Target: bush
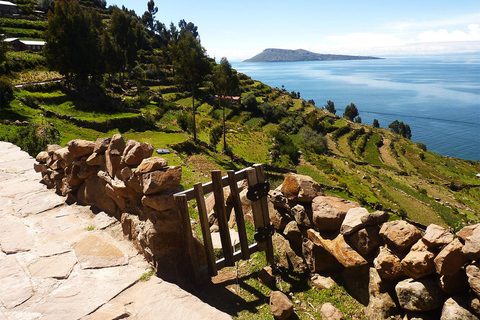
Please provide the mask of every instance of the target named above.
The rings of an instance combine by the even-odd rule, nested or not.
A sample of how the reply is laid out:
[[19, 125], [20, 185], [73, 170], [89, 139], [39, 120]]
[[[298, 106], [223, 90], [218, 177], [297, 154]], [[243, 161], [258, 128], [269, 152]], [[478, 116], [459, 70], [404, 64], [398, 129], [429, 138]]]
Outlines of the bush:
[[243, 105], [245, 109], [249, 111], [254, 112], [258, 111], [258, 104], [255, 95], [251, 93], [248, 93], [243, 99]]
[[417, 142], [416, 145], [418, 148], [424, 151], [427, 151], [427, 147], [426, 144], [425, 144], [421, 142]]
[[275, 106], [268, 103], [263, 103], [260, 107], [260, 109], [263, 115], [264, 120], [267, 122], [278, 123], [280, 119], [282, 119], [287, 113], [287, 111], [285, 107], [281, 105]]
[[2, 135], [0, 133], [0, 140], [8, 141], [18, 146], [23, 150], [29, 153], [33, 158], [40, 152], [46, 149], [48, 144], [58, 144], [60, 140], [58, 130], [52, 126], [48, 125], [44, 126], [39, 126], [35, 124], [30, 124], [22, 127], [10, 126], [8, 131]]
[[223, 129], [222, 125], [219, 125], [215, 126], [210, 130], [209, 137], [210, 142], [213, 147], [216, 147], [218, 143], [219, 143], [223, 133]]
[[177, 123], [180, 128], [185, 131], [193, 131], [193, 117], [191, 114], [182, 112], [177, 115]]
[[10, 102], [14, 99], [13, 88], [9, 81], [3, 78], [0, 78], [0, 109], [3, 109], [9, 106]]
[[324, 135], [318, 133], [313, 130], [308, 126], [304, 126], [300, 131], [300, 133], [302, 138], [303, 144], [306, 150], [313, 152], [317, 154], [325, 154], [328, 150], [328, 145], [327, 140]]
[[274, 146], [272, 151], [272, 155], [275, 161], [280, 160], [280, 155], [287, 155], [292, 163], [294, 164], [298, 163], [298, 148], [290, 137], [284, 133], [280, 131], [276, 131], [272, 134], [275, 141]]

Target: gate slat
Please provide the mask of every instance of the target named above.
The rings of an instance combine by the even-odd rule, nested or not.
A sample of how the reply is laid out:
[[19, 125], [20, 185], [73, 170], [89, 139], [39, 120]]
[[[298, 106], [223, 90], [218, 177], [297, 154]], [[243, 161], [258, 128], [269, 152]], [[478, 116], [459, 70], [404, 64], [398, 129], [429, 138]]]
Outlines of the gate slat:
[[212, 183], [215, 201], [214, 210], [217, 217], [221, 240], [223, 252], [227, 266], [234, 266], [233, 252], [226, 214], [225, 207], [225, 202], [223, 192], [223, 186], [221, 173], [220, 169], [211, 171], [212, 179]]
[[[255, 228], [257, 229], [265, 226], [263, 217], [261, 204], [260, 201], [251, 201], [252, 209], [252, 211], [254, 219]], [[248, 186], [250, 187], [254, 186], [258, 183], [257, 178], [256, 171], [254, 168], [251, 168], [247, 169], [247, 176]], [[266, 242], [262, 241], [264, 242], [258, 242], [259, 251], [266, 251], [267, 247]]]
[[178, 212], [182, 226], [186, 248], [188, 252], [188, 256], [190, 257], [190, 261], [193, 268], [195, 280], [198, 284], [200, 281], [198, 259], [195, 248], [194, 238], [193, 237], [188, 210], [188, 204], [186, 195], [175, 195], [174, 198], [178, 208]]
[[208, 268], [210, 276], [214, 276], [217, 275], [217, 271], [213, 246], [211, 236], [206, 207], [205, 202], [204, 194], [201, 182], [194, 185], [194, 189], [197, 205], [202, 232], [206, 255]]
[[250, 258], [250, 254], [249, 250], [245, 224], [243, 212], [240, 197], [236, 179], [235, 178], [235, 171], [231, 170], [227, 172], [232, 198], [235, 215], [237, 227], [240, 243], [242, 255], [242, 259], [247, 260]]

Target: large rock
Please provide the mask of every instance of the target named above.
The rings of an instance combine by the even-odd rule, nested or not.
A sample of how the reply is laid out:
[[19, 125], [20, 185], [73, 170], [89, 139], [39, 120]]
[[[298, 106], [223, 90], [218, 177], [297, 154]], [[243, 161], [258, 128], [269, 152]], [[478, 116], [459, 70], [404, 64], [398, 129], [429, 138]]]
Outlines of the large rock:
[[361, 207], [358, 203], [340, 198], [331, 196], [324, 195], [326, 196], [319, 196], [314, 198], [312, 202], [313, 219], [313, 223], [318, 230], [323, 231], [331, 231], [331, 232], [339, 230], [347, 212], [350, 208]]
[[281, 191], [286, 198], [290, 200], [301, 202], [310, 202], [316, 197], [323, 194], [323, 192], [320, 185], [316, 182], [311, 177], [303, 175], [295, 174], [290, 173], [285, 176], [285, 179], [281, 188]]
[[176, 188], [164, 190], [162, 192], [150, 195], [144, 195], [141, 200], [142, 204], [145, 206], [147, 206], [159, 211], [169, 210], [175, 208], [176, 206], [173, 195], [178, 192], [183, 191], [183, 186], [177, 186]]
[[320, 311], [321, 317], [322, 315], [322, 320], [344, 320], [345, 318], [341, 311], [336, 308], [330, 303], [324, 303], [321, 308]]
[[396, 285], [395, 289], [400, 306], [404, 309], [412, 311], [417, 311], [421, 312], [434, 310], [442, 307], [445, 297], [445, 296], [433, 278], [425, 278], [420, 280], [408, 279], [401, 281]]
[[165, 170], [159, 170], [147, 173], [142, 175], [143, 189], [143, 194], [152, 194], [171, 188], [176, 187], [180, 184], [182, 168], [179, 166], [174, 167], [169, 167]]
[[356, 267], [366, 265], [368, 262], [356, 251], [348, 244], [346, 242], [342, 234], [339, 234], [335, 239], [331, 240], [326, 239], [321, 236], [318, 232], [312, 229], [307, 230], [308, 238], [312, 241], [317, 245], [322, 247], [338, 260], [337, 261], [345, 267]]
[[275, 233], [272, 238], [273, 247], [275, 252], [278, 253], [279, 259], [281, 264], [286, 267], [290, 267], [295, 270], [304, 271], [306, 268], [305, 264], [301, 255], [296, 253], [291, 246], [288, 240], [281, 235], [277, 233]]
[[367, 227], [359, 230], [351, 235], [348, 239], [359, 252], [364, 255], [368, 254], [377, 248], [381, 243], [381, 237], [379, 236], [379, 232], [380, 228], [377, 226], [367, 226]]
[[141, 175], [150, 172], [163, 169], [167, 167], [168, 166], [168, 162], [164, 158], [158, 157], [149, 157], [144, 159], [143, 159], [139, 165], [134, 171], [135, 175]]
[[382, 225], [380, 232], [381, 237], [383, 238], [385, 242], [395, 250], [401, 251], [405, 251], [409, 249], [416, 242], [421, 238], [421, 234], [419, 230], [414, 226], [407, 222], [402, 220], [397, 220], [395, 221], [387, 222]]
[[302, 226], [309, 227], [313, 227], [313, 225], [311, 219], [311, 212], [307, 211], [305, 207], [299, 204], [298, 204], [291, 208], [292, 215], [294, 216], [294, 217], [297, 224]]
[[93, 152], [94, 152], [98, 154], [103, 154], [108, 148], [110, 144], [112, 138], [110, 137], [106, 138], [99, 138], [96, 140]]
[[[288, 213], [286, 209], [282, 208], [274, 208], [273, 210], [269, 210], [269, 214], [270, 220], [276, 230], [281, 231], [283, 231], [286, 226], [289, 222], [293, 220], [293, 219]], [[242, 208], [243, 210], [243, 205]]]
[[329, 271], [337, 271], [343, 267], [336, 259], [336, 258], [323, 248], [322, 246], [314, 244], [310, 239], [304, 237], [302, 245], [302, 253], [306, 263], [311, 273]]
[[93, 153], [94, 148], [95, 146], [95, 142], [80, 139], [77, 139], [69, 141], [68, 145], [68, 149], [71, 154], [77, 158]]
[[459, 240], [455, 239], [442, 249], [434, 260], [436, 271], [441, 275], [452, 276], [456, 274], [462, 267], [467, 261], [462, 251], [463, 246]]
[[322, 290], [327, 289], [327, 290], [332, 289], [335, 285], [336, 284], [334, 280], [330, 277], [326, 277], [316, 274], [314, 274], [311, 279], [312, 283], [313, 286], [318, 289]]
[[96, 175], [93, 175], [88, 178], [85, 181], [78, 190], [77, 195], [77, 199], [79, 203], [87, 205], [91, 205], [96, 207], [104, 211], [112, 214], [116, 214], [116, 205], [114, 201], [108, 196], [106, 189], [106, 185], [107, 183]]
[[149, 143], [140, 143], [133, 140], [129, 140], [124, 151], [123, 158], [124, 163], [130, 166], [134, 166], [138, 165], [146, 158], [150, 158], [152, 155], [154, 150], [153, 146]]
[[478, 227], [480, 226], [480, 224], [477, 224], [473, 225], [463, 227], [457, 234], [456, 234], [459, 239], [464, 243], [468, 237], [472, 235], [474, 230]]
[[401, 262], [401, 257], [400, 257], [385, 246], [381, 246], [379, 252], [379, 253], [374, 260], [374, 266], [377, 271], [382, 278], [396, 280], [401, 278], [405, 276]]
[[300, 230], [296, 221], [290, 221], [285, 227], [284, 231], [283, 232], [289, 241], [300, 248], [302, 245], [303, 240], [302, 239], [302, 234]]
[[53, 156], [53, 160], [57, 161], [58, 160], [62, 160], [65, 165], [66, 166], [70, 166], [73, 162], [75, 160], [75, 156], [72, 154], [70, 152], [67, 147], [63, 147], [65, 148], [58, 149], [54, 151]]
[[112, 136], [112, 137], [108, 148], [105, 153], [105, 159], [106, 169], [108, 173], [111, 177], [115, 177], [117, 173], [126, 165], [121, 162], [122, 158], [123, 152], [125, 148], [125, 142], [120, 134], [116, 134]]
[[395, 315], [397, 306], [396, 304], [390, 295], [387, 289], [375, 268], [369, 268], [369, 302], [367, 307], [365, 310], [365, 315], [371, 320], [380, 320], [387, 319], [391, 316]]
[[293, 313], [293, 304], [283, 292], [279, 291], [273, 291], [270, 296], [270, 309], [274, 317], [279, 320], [285, 320], [289, 318]]
[[462, 251], [467, 259], [475, 260], [480, 259], [480, 228], [476, 228], [472, 230], [472, 235], [467, 237], [465, 240], [465, 244], [462, 250]]
[[480, 264], [478, 261], [477, 263], [467, 266], [466, 271], [467, 276], [468, 278], [468, 282], [472, 290], [476, 295], [476, 296], [480, 298]]
[[343, 235], [348, 235], [360, 229], [370, 225], [378, 225], [382, 223], [387, 221], [389, 217], [388, 213], [382, 211], [378, 211], [371, 213], [366, 210], [367, 209], [360, 207], [349, 209], [341, 226], [340, 231]]
[[465, 269], [461, 269], [459, 272], [454, 275], [450, 276], [441, 276], [439, 280], [439, 285], [444, 292], [450, 295], [461, 294], [467, 293], [470, 289]]
[[427, 276], [435, 272], [435, 266], [434, 261], [435, 255], [431, 252], [427, 250], [421, 251], [410, 251], [401, 262], [403, 269], [404, 273], [408, 276], [414, 279], [419, 279]]
[[478, 317], [471, 313], [468, 309], [468, 305], [467, 300], [460, 296], [455, 296], [448, 299], [444, 304], [440, 320], [478, 320]]
[[49, 156], [47, 151], [41, 151], [36, 157], [36, 161], [38, 161], [40, 163], [45, 163], [49, 160]]
[[431, 248], [433, 248], [444, 245], [449, 244], [454, 239], [454, 235], [450, 232], [444, 228], [438, 225], [434, 224], [430, 224], [427, 228], [425, 233], [423, 237], [424, 242]]
[[100, 166], [105, 165], [105, 155], [104, 153], [100, 154], [96, 153], [93, 153], [87, 158], [86, 163], [91, 166]]

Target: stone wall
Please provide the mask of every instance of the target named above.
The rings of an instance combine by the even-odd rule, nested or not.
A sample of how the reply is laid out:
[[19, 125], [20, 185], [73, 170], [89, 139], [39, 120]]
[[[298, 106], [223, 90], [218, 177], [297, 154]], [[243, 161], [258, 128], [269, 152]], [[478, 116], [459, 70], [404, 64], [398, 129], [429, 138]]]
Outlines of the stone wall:
[[36, 158], [35, 171], [41, 172], [43, 182], [50, 188], [55, 188], [57, 193], [67, 197], [67, 202], [92, 206], [114, 216], [121, 222], [124, 234], [133, 241], [137, 248], [155, 268], [158, 274], [166, 280], [182, 284], [190, 282], [191, 268], [185, 255], [185, 246], [182, 227], [172, 194], [184, 190], [180, 183], [182, 170], [180, 166], [170, 167], [165, 159], [152, 156], [154, 150], [152, 145], [131, 140], [125, 142], [120, 134], [116, 134], [109, 138], [99, 138], [95, 142], [83, 140], [71, 140], [66, 148], [56, 145], [49, 145], [46, 151], [40, 152]]
[[289, 174], [282, 185], [270, 192], [269, 197], [274, 209], [269, 212], [276, 231], [273, 240], [275, 249], [279, 254], [281, 263], [292, 268], [313, 273], [313, 285], [324, 276], [334, 275], [354, 297], [366, 306], [366, 316], [370, 319], [386, 319], [390, 317], [397, 319], [476, 319], [480, 312], [480, 261], [480, 232], [478, 225], [465, 227], [455, 235], [441, 226], [432, 224], [423, 231], [408, 222], [400, 220], [389, 221], [389, 215], [383, 211], [369, 212], [357, 203], [324, 194], [319, 185], [308, 176]]

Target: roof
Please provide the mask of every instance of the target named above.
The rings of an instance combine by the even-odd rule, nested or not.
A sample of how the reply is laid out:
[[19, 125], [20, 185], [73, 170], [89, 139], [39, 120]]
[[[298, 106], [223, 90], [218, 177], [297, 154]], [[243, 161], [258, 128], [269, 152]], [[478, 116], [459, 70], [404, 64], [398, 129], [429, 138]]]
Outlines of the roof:
[[19, 40], [19, 38], [7, 38], [3, 40], [8, 43], [11, 42]]
[[19, 40], [26, 45], [45, 45], [45, 41], [39, 41], [23, 40]]
[[17, 5], [11, 2], [7, 1], [2, 1], [0, 0], [0, 5], [7, 6], [13, 6], [17, 7]]

